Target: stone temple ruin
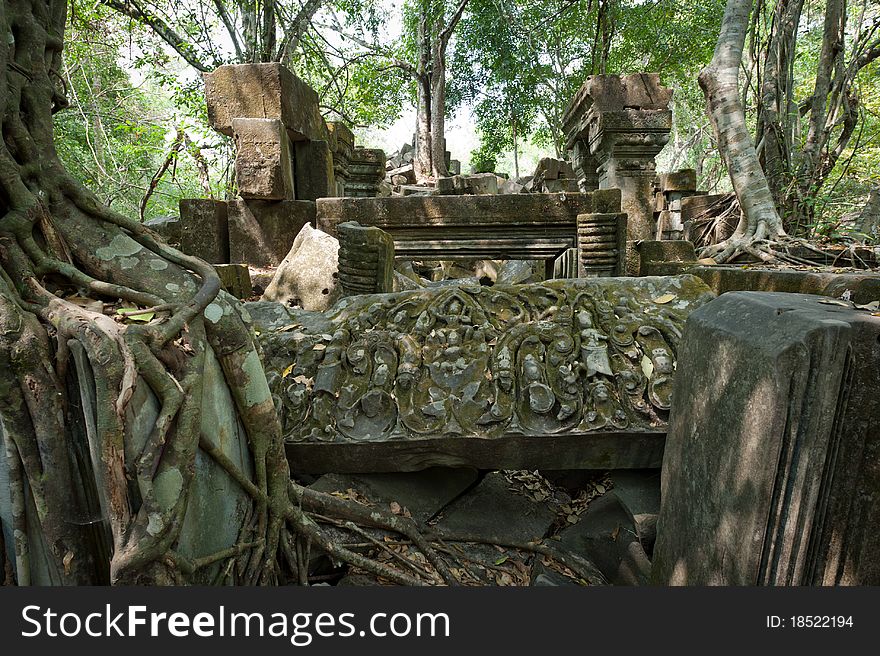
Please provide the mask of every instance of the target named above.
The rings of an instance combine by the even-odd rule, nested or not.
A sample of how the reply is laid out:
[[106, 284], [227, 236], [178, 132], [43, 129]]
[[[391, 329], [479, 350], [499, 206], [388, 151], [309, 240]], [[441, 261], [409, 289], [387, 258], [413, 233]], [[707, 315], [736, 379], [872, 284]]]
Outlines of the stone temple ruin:
[[[413, 188], [403, 149], [387, 160], [381, 151], [359, 148], [344, 124], [323, 122], [314, 92], [278, 64], [224, 66], [205, 77], [212, 126], [236, 140], [236, 200], [182, 200], [180, 224], [160, 228], [185, 251], [218, 265], [228, 290], [242, 297], [260, 340], [293, 471], [306, 475], [327, 474], [314, 485], [391, 489], [406, 497], [396, 481], [409, 480], [410, 492], [436, 478], [443, 515], [451, 523], [464, 507], [480, 508], [484, 522], [508, 501], [498, 502], [498, 474], [488, 474], [475, 488], [476, 470], [607, 471], [611, 483], [567, 534], [610, 583], [709, 584], [880, 584], [878, 513], [880, 484], [880, 401], [876, 373], [880, 360], [880, 318], [862, 306], [880, 297], [878, 276], [701, 266], [688, 235], [689, 207], [708, 202], [692, 170], [657, 174], [655, 158], [670, 137], [672, 92], [653, 74], [589, 77], [564, 112], [570, 162], [544, 161], [525, 185], [489, 174], [441, 178], [433, 189]], [[263, 299], [253, 299], [248, 268], [278, 267]], [[422, 491], [407, 503], [421, 509], [435, 493]], [[540, 540], [551, 527], [548, 520], [524, 536]], [[534, 580], [557, 584], [560, 577], [546, 571]], [[485, 496], [502, 505], [479, 506]], [[544, 517], [534, 508], [522, 516]]]

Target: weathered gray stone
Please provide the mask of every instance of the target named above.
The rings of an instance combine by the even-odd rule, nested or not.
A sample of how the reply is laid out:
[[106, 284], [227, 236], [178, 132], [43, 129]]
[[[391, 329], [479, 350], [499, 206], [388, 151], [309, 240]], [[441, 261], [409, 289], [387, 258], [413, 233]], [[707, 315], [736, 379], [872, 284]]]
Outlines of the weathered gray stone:
[[746, 267], [732, 266], [700, 266], [691, 268], [689, 272], [700, 277], [719, 295], [731, 291], [763, 291], [813, 294], [837, 298], [845, 297], [858, 304], [864, 305], [880, 299], [880, 273], [834, 273], [777, 269], [763, 269], [753, 266]]
[[[572, 165], [568, 161], [546, 157], [539, 160], [528, 187], [530, 191], [550, 193], [569, 192], [579, 192]], [[558, 180], [571, 180], [571, 182], [558, 182]]]
[[625, 260], [627, 225], [627, 215], [622, 213], [594, 213], [578, 215], [577, 219], [578, 223], [578, 271], [580, 277], [611, 276], [623, 276], [625, 271]]
[[[544, 279], [542, 274], [544, 268], [542, 263], [538, 263], [542, 266], [536, 267], [535, 262], [527, 260], [507, 260], [499, 267], [496, 280], [496, 284], [520, 284], [540, 281]], [[535, 270], [540, 268], [540, 272]]]
[[579, 274], [579, 263], [578, 252], [576, 248], [569, 248], [554, 260], [552, 278], [554, 279], [577, 278]]
[[391, 236], [378, 228], [361, 226], [355, 222], [346, 222], [337, 225], [337, 233], [339, 241], [338, 262], [339, 283], [342, 295], [347, 296], [359, 294], [388, 293], [394, 290], [394, 244]]
[[294, 186], [290, 144], [282, 122], [278, 119], [234, 118], [232, 123], [236, 147], [235, 172], [237, 192], [244, 198], [275, 200], [294, 199]]
[[660, 584], [780, 585], [850, 584], [873, 585], [880, 583], [880, 562], [874, 557], [880, 548], [880, 399], [876, 373], [880, 364], [880, 319], [843, 303], [816, 296], [774, 293], [734, 292], [721, 296], [690, 315], [679, 351], [678, 371], [688, 373], [677, 377], [662, 475], [662, 501], [652, 578]]
[[544, 193], [575, 193], [579, 192], [579, 186], [577, 180], [570, 178], [565, 179], [545, 180], [543, 189]]
[[353, 151], [349, 177], [345, 184], [345, 197], [369, 198], [378, 196], [381, 185], [386, 175], [385, 170], [386, 159], [384, 152], [380, 149], [370, 149], [358, 147]]
[[661, 189], [665, 192], [687, 191], [694, 192], [697, 188], [697, 177], [696, 170], [692, 169], [682, 169], [677, 171], [666, 173], [661, 175], [660, 183]]
[[354, 135], [343, 122], [327, 122], [328, 134], [328, 146], [332, 155], [335, 192], [330, 195], [340, 197], [345, 195], [345, 183], [348, 179], [350, 173], [349, 169], [354, 149]]
[[[328, 143], [324, 141], [301, 141], [293, 144], [295, 156], [295, 193], [297, 199], [314, 201], [319, 198], [332, 197], [336, 194], [336, 187], [333, 166], [333, 158]], [[354, 164], [349, 164], [350, 178]], [[345, 185], [350, 184], [347, 180]]]
[[523, 185], [521, 185], [516, 182], [512, 180], [505, 180], [498, 188], [498, 194], [515, 194], [522, 193], [524, 189]]
[[489, 472], [479, 485], [446, 508], [438, 524], [441, 528], [461, 534], [477, 535], [489, 538], [497, 538], [502, 541], [527, 542], [541, 539], [546, 535], [555, 516], [547, 505], [536, 502], [522, 494], [509, 488], [509, 484], [500, 472]]
[[328, 309], [337, 298], [337, 258], [339, 246], [338, 241], [333, 237], [315, 229], [308, 223], [303, 226], [294, 240], [289, 252], [279, 266], [274, 277], [263, 295], [262, 300], [279, 302], [291, 306], [298, 306], [306, 310], [321, 311]]
[[179, 246], [181, 237], [181, 222], [179, 217], [165, 216], [150, 219], [144, 222], [144, 225], [160, 235], [164, 241], [170, 245]]
[[314, 224], [315, 218], [315, 203], [308, 201], [275, 201], [244, 200], [228, 202], [229, 255], [231, 263], [240, 263], [258, 267], [276, 266], [285, 258], [295, 237], [305, 225]]
[[449, 170], [450, 174], [455, 175], [461, 175], [461, 163], [459, 160], [451, 159], [449, 165]]
[[328, 474], [321, 477], [309, 487], [317, 491], [329, 493], [337, 492], [344, 493], [351, 488], [371, 501], [380, 505], [395, 502], [403, 509], [408, 510], [416, 522], [424, 522], [430, 519], [449, 503], [476, 482], [478, 471], [471, 468], [451, 468], [435, 467], [418, 472], [410, 473], [364, 474], [345, 475], [341, 474]]
[[252, 295], [253, 291], [251, 280], [248, 267], [243, 264], [220, 264], [214, 266], [220, 278], [222, 288], [231, 295], [243, 300], [248, 298]]
[[632, 517], [633, 523], [644, 551], [650, 556], [656, 539], [657, 519], [660, 511], [661, 499], [661, 473], [659, 469], [653, 470], [619, 470], [611, 472], [609, 476], [612, 481], [614, 493]]
[[464, 194], [471, 195], [488, 194], [493, 195], [498, 193], [498, 177], [493, 173], [478, 173], [480, 174], [462, 175], [457, 175], [449, 177], [442, 177], [437, 180], [437, 192], [444, 195], [455, 194]]
[[206, 199], [180, 199], [179, 204], [181, 218], [180, 247], [183, 252], [202, 259], [212, 264], [228, 263], [230, 252], [229, 247], [227, 206], [225, 202]]
[[587, 558], [594, 563], [611, 584], [635, 586], [648, 584], [651, 564], [641, 545], [632, 516], [616, 494], [612, 491], [592, 501], [587, 510], [576, 524], [565, 529], [559, 535], [561, 546], [569, 551]]
[[213, 128], [226, 135], [233, 136], [233, 118], [254, 118], [277, 119], [282, 121], [292, 141], [328, 139], [327, 128], [318, 106], [319, 102], [316, 92], [282, 65], [277, 63], [223, 65], [210, 73], [204, 74], [205, 88], [209, 120]]
[[675, 275], [683, 273], [696, 265], [696, 257], [692, 243], [684, 240], [643, 240], [636, 245], [639, 255], [639, 275]]
[[[385, 174], [390, 177], [392, 181], [392, 184], [398, 185], [409, 184], [415, 184], [416, 180], [413, 164], [408, 164], [398, 168], [392, 169]], [[399, 181], [395, 179], [399, 177]]]

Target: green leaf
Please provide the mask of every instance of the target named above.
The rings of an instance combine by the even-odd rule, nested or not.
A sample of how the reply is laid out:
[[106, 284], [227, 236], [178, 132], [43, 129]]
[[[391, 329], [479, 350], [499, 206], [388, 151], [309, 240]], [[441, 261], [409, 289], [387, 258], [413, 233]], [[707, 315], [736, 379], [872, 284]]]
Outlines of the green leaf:
[[[131, 321], [142, 322], [146, 323], [150, 321], [154, 318], [155, 314], [154, 312], [144, 312], [125, 316], [124, 318]], [[121, 308], [117, 310], [117, 314], [124, 315], [129, 312], [136, 311], [138, 308]]]

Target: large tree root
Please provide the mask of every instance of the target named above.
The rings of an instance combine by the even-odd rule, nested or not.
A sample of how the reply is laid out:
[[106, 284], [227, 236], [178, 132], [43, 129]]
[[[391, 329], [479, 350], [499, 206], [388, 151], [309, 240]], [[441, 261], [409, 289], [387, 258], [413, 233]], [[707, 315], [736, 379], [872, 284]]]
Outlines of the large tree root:
[[760, 231], [754, 234], [735, 234], [726, 240], [700, 250], [698, 255], [702, 258], [710, 258], [719, 264], [729, 263], [743, 256], [754, 258], [760, 262], [771, 264], [788, 264], [802, 266], [816, 266], [815, 262], [793, 254], [797, 251], [809, 250], [825, 258], [829, 258], [829, 254], [805, 239], [791, 237], [783, 233], [776, 234], [770, 237], [766, 231]]

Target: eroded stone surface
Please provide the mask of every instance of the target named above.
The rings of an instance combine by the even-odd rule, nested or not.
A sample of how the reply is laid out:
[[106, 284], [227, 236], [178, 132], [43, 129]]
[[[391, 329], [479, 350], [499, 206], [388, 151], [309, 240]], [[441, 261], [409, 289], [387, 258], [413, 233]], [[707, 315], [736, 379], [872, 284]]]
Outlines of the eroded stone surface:
[[235, 171], [237, 191], [242, 197], [273, 200], [294, 200], [294, 185], [290, 143], [282, 122], [278, 119], [236, 118], [232, 121], [236, 147]]
[[233, 136], [233, 118], [245, 118], [281, 119], [292, 140], [326, 140], [328, 136], [327, 128], [319, 110], [317, 93], [280, 63], [224, 65], [204, 75], [208, 114], [212, 127], [223, 134]]
[[392, 237], [378, 228], [361, 226], [355, 222], [347, 222], [337, 225], [337, 233], [339, 237], [338, 265], [339, 281], [342, 293], [348, 296], [366, 293], [386, 293], [394, 291], [394, 245]]
[[226, 203], [209, 199], [183, 199], [178, 202], [181, 216], [180, 237], [180, 248], [185, 253], [202, 259], [213, 264], [229, 263], [228, 215]]
[[297, 235], [289, 252], [277, 269], [262, 298], [266, 300], [279, 302], [289, 306], [297, 306], [307, 310], [318, 311], [327, 310], [337, 297], [337, 260], [339, 245], [336, 239], [306, 223]]
[[307, 201], [269, 201], [253, 200], [228, 201], [229, 261], [259, 267], [279, 266], [289, 252], [295, 238], [305, 225], [313, 225], [315, 220], [315, 203]]

